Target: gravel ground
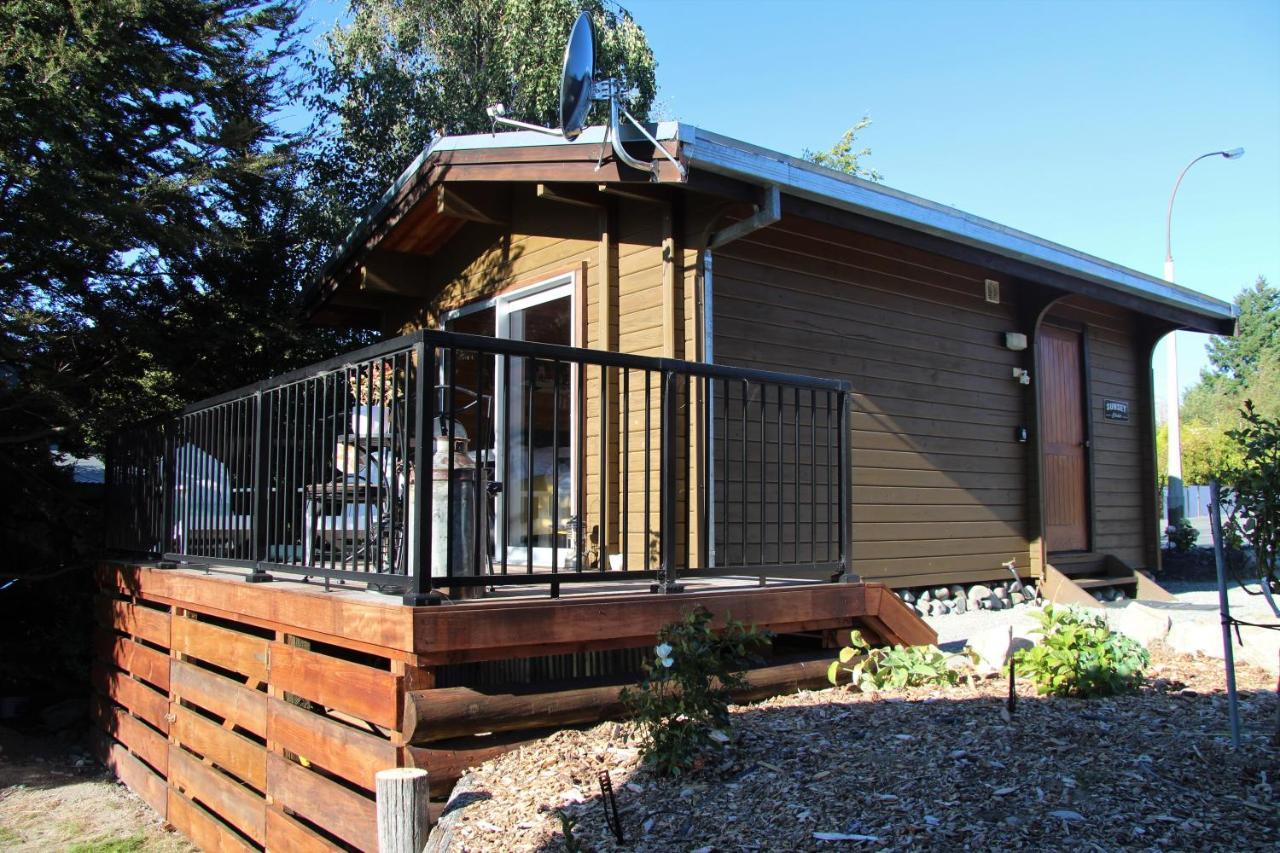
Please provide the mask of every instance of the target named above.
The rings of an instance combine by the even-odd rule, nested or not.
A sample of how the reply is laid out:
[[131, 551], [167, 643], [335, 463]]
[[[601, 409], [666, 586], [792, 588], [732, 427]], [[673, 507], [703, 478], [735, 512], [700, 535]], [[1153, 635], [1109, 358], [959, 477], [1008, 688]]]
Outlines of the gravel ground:
[[[1277, 704], [1271, 677], [1246, 665], [1240, 669], [1245, 746], [1234, 753], [1227, 742], [1219, 662], [1182, 656], [1156, 646], [1149, 685], [1133, 696], [1086, 701], [1037, 698], [1026, 683], [1019, 684], [1015, 714], [1006, 713], [1007, 684], [998, 679], [944, 691], [928, 688], [874, 695], [839, 689], [805, 692], [734, 709], [734, 742], [710, 758], [703, 770], [681, 781], [657, 781], [640, 765], [633, 726], [607, 723], [585, 731], [565, 731], [477, 768], [463, 780], [470, 792], [451, 807], [452, 850], [545, 851], [564, 849], [670, 851], [875, 849], [1171, 850], [1276, 850], [1280, 833], [1279, 766], [1275, 744]], [[607, 827], [596, 777], [606, 771], [617, 796], [625, 842], [619, 844]], [[567, 848], [557, 811], [577, 821], [573, 834], [581, 848]]]

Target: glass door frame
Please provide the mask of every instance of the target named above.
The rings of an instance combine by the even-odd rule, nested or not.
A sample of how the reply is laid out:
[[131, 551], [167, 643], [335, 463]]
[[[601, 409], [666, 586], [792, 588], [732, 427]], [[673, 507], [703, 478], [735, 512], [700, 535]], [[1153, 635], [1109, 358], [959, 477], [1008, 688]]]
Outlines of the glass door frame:
[[[495, 315], [495, 338], [510, 339], [510, 318], [513, 313], [566, 297], [569, 301], [570, 346], [580, 346], [578, 294], [578, 276], [573, 273], [564, 273], [530, 285], [514, 288], [442, 313], [441, 325], [445, 330], [452, 320], [492, 308]], [[580, 475], [579, 466], [580, 452], [578, 378], [579, 365], [570, 362], [569, 390], [570, 394], [570, 493], [569, 518], [579, 515], [577, 482]], [[495, 479], [499, 478], [504, 469], [503, 442], [497, 437], [506, 435], [507, 427], [504, 407], [501, 402], [509, 392], [502, 358], [495, 356], [494, 419], [495, 426], [493, 455]], [[528, 547], [507, 544], [507, 517], [495, 517], [493, 528], [495, 554], [501, 555], [505, 551], [508, 565], [526, 568]], [[533, 548], [535, 568], [551, 568], [553, 548], [538, 546]], [[576, 556], [576, 549], [571, 545], [558, 549], [562, 560]], [[526, 460], [527, 476], [532, 476], [533, 460]], [[504, 495], [511, 484], [503, 482]], [[557, 476], [555, 467], [557, 460], [553, 460], [553, 476]], [[552, 530], [552, 537], [559, 536], [558, 531]], [[477, 452], [477, 463], [483, 462]], [[562, 525], [570, 519], [561, 518]], [[438, 381], [444, 382], [443, 373]]]

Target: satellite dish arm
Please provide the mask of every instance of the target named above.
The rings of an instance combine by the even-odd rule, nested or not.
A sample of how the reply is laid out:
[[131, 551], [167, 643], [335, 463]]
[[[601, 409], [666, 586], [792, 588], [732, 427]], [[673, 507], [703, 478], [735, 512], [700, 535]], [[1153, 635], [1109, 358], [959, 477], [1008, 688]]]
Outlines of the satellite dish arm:
[[686, 181], [687, 175], [684, 165], [671, 155], [643, 125], [623, 107], [619, 105], [617, 95], [609, 97], [610, 104], [612, 135], [612, 148], [619, 160], [640, 171], [649, 171], [655, 181], [658, 177], [658, 167], [656, 162], [644, 162], [630, 155], [624, 148], [621, 137], [619, 118], [619, 112], [668, 160], [675, 166], [681, 181]]

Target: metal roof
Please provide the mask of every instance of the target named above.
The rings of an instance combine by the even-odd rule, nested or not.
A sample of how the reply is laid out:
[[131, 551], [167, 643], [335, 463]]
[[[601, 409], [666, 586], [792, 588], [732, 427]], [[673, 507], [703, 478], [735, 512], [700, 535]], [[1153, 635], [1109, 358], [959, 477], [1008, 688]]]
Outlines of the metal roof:
[[[1230, 303], [968, 213], [794, 157], [682, 123], [661, 121], [653, 128], [656, 140], [678, 142], [680, 157], [692, 168], [779, 189], [783, 194], [798, 197], [935, 236], [1174, 307], [1220, 322], [1233, 320], [1239, 311]], [[603, 126], [587, 128], [573, 141], [528, 130], [440, 138], [417, 158], [354, 229], [336, 254], [339, 258], [436, 152], [552, 146], [600, 146], [605, 140]]]

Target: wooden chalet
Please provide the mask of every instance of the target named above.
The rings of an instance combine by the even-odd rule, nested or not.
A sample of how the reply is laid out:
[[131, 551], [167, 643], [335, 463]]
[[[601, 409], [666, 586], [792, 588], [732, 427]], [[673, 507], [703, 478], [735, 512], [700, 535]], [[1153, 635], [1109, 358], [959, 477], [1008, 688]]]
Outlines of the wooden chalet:
[[206, 849], [374, 849], [374, 773], [393, 766], [425, 766], [442, 797], [465, 768], [555, 728], [615, 717], [618, 686], [634, 679], [660, 628], [696, 606], [776, 632], [768, 662], [752, 674], [748, 697], [820, 683], [837, 633], [856, 625], [879, 643], [931, 643], [936, 636], [890, 589], [1030, 577], [1063, 600], [1107, 584], [1155, 595], [1144, 573], [1160, 565], [1150, 361], [1153, 344], [1175, 327], [1230, 334], [1235, 320], [1230, 305], [934, 203], [682, 124], [659, 124], [654, 135], [674, 163], [640, 140], [626, 145], [653, 173], [619, 164], [595, 127], [571, 142], [526, 132], [441, 139], [412, 164], [340, 247], [305, 302], [311, 321], [376, 329], [385, 339], [365, 349], [227, 393], [117, 435], [107, 465], [111, 557], [100, 566], [94, 709], [98, 754], [164, 818]]

